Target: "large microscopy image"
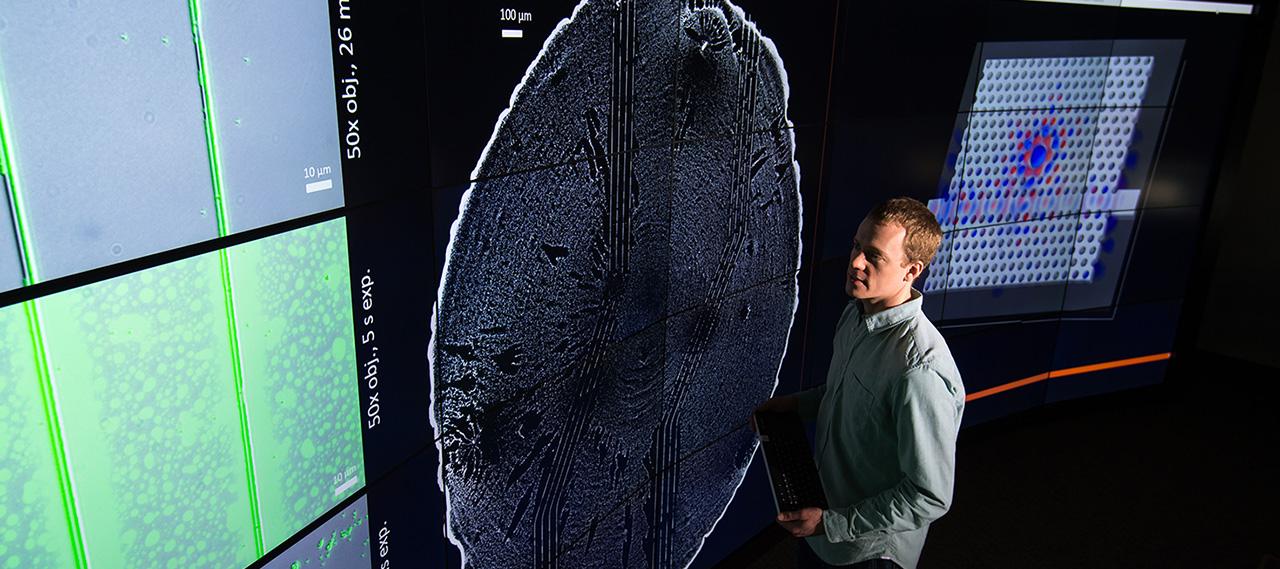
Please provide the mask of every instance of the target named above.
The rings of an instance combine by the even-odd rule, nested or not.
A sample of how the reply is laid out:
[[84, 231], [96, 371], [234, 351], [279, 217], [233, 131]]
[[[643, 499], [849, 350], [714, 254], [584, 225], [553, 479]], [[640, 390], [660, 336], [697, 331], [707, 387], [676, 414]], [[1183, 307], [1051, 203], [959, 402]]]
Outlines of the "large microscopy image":
[[756, 448], [745, 417], [773, 391], [796, 306], [800, 237], [799, 174], [787, 108], [787, 78], [776, 49], [739, 8], [727, 2], [601, 2], [585, 0], [552, 33], [511, 97], [479, 162], [454, 223], [433, 321], [431, 415], [441, 459], [440, 482], [447, 502], [447, 532], [468, 567], [687, 567], [733, 497]]

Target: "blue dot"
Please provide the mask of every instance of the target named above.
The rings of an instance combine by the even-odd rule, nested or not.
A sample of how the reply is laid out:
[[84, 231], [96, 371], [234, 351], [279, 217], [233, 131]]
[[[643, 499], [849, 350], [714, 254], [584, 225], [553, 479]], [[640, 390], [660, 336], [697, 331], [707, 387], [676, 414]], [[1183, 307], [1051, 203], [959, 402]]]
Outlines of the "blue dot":
[[1032, 151], [1030, 157], [1030, 164], [1034, 167], [1038, 168], [1043, 164], [1047, 156], [1048, 150], [1042, 145], [1037, 145]]

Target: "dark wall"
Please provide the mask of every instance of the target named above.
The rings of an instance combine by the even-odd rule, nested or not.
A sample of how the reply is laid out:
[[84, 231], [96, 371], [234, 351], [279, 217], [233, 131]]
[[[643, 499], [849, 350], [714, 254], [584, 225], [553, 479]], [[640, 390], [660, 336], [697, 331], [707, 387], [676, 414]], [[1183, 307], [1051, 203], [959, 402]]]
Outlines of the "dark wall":
[[1198, 330], [1192, 330], [1194, 346], [1203, 350], [1280, 369], [1280, 352], [1274, 348], [1277, 338], [1275, 323], [1280, 317], [1280, 299], [1273, 292], [1280, 275], [1280, 239], [1275, 226], [1275, 212], [1280, 210], [1280, 185], [1271, 169], [1280, 153], [1276, 132], [1280, 125], [1280, 108], [1275, 104], [1280, 98], [1280, 41], [1274, 40], [1280, 24], [1274, 4], [1271, 8], [1272, 41], [1257, 46], [1262, 71], [1255, 95], [1240, 98], [1239, 105], [1252, 105], [1252, 114], [1247, 123], [1239, 121], [1236, 127], [1245, 131], [1242, 144], [1228, 153], [1217, 187], [1200, 262], [1193, 273], [1208, 276], [1208, 282], [1204, 283], [1203, 306]]

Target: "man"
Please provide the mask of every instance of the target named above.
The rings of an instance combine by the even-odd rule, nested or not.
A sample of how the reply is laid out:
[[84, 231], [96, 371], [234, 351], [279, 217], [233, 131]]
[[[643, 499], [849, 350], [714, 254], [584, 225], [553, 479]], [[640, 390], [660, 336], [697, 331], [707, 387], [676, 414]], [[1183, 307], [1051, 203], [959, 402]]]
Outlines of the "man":
[[826, 383], [814, 389], [769, 399], [755, 411], [797, 411], [806, 421], [816, 421], [815, 455], [830, 509], [811, 508], [778, 514], [778, 523], [806, 542], [823, 564], [865, 568], [916, 567], [930, 523], [949, 510], [953, 490], [955, 442], [964, 405], [964, 388], [944, 339], [921, 311], [922, 295], [911, 286], [935, 255], [942, 236], [936, 218], [920, 201], [898, 197], [876, 205], [858, 227], [847, 268], [845, 291], [852, 298], [842, 314], [834, 338], [834, 351]]

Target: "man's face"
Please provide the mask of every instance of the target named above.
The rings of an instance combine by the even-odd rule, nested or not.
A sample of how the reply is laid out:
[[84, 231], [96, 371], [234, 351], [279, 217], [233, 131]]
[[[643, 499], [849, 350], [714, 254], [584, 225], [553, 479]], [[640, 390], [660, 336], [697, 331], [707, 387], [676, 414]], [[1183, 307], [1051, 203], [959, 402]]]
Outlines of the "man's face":
[[923, 268], [922, 263], [907, 263], [904, 245], [906, 231], [899, 223], [880, 224], [864, 219], [859, 226], [850, 255], [850, 262], [847, 269], [846, 292], [851, 297], [864, 301], [864, 306], [874, 310], [888, 308], [909, 300], [911, 283]]

